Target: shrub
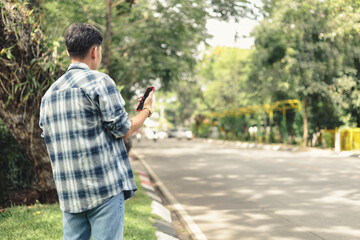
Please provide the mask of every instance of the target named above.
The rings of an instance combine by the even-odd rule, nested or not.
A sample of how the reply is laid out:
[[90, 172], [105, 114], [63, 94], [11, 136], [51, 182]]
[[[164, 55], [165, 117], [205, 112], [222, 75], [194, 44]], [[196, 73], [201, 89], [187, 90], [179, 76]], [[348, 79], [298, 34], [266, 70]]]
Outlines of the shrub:
[[6, 126], [4, 122], [0, 120], [0, 184], [0, 199], [5, 196], [1, 196], [6, 190], [10, 190], [22, 188], [30, 188], [34, 179], [34, 173], [33, 168], [26, 155], [22, 148], [14, 138]]

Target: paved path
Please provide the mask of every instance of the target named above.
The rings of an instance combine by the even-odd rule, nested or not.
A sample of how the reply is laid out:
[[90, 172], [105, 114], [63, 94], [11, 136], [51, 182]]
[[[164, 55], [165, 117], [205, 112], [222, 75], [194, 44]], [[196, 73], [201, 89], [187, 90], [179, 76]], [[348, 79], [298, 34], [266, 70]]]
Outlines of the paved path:
[[148, 164], [209, 240], [268, 240], [317, 240], [321, 239], [338, 240], [351, 240], [360, 239], [360, 159], [341, 157], [337, 154], [324, 151], [300, 152], [294, 152], [263, 150], [251, 150], [197, 141], [179, 141], [170, 139], [157, 142], [144, 141], [140, 143], [134, 143], [134, 149]]

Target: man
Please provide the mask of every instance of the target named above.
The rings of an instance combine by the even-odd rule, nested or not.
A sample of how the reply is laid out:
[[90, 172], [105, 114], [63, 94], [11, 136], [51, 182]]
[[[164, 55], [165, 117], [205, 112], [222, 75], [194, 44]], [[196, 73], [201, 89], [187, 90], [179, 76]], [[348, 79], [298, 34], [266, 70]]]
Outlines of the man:
[[124, 201], [132, 196], [137, 189], [123, 140], [131, 136], [152, 113], [153, 91], [145, 101], [143, 110], [131, 120], [124, 108], [125, 103], [114, 82], [108, 75], [96, 71], [102, 59], [101, 48], [103, 37], [97, 29], [88, 24], [72, 24], [66, 32], [66, 44], [71, 63], [66, 73], [53, 84], [42, 98], [40, 114], [40, 125], [50, 158], [61, 209], [63, 213], [63, 227], [64, 239], [97, 239], [123, 239]]

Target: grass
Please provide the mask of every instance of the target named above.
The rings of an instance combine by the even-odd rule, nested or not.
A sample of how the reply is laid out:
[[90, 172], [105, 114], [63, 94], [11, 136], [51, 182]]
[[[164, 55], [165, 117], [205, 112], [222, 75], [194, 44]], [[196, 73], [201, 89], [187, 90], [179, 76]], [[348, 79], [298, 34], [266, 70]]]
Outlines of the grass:
[[[37, 203], [32, 206], [15, 206], [6, 210], [0, 214], [0, 240], [21, 239], [37, 240], [54, 239], [62, 239], [62, 213], [58, 204], [43, 204]], [[155, 216], [152, 213], [151, 204], [151, 200], [146, 194], [140, 183], [138, 176], [134, 176], [139, 189], [136, 193], [135, 196], [125, 202], [125, 215], [124, 238], [126, 240], [156, 240], [156, 236], [155, 233], [156, 229], [153, 225]]]

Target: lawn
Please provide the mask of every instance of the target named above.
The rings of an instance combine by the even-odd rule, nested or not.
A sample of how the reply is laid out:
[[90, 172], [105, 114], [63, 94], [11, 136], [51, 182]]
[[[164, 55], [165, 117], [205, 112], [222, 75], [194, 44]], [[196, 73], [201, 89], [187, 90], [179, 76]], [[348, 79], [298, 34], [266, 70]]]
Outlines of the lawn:
[[[43, 204], [37, 203], [32, 206], [15, 206], [6, 210], [0, 214], [0, 240], [15, 239], [43, 240], [46, 239], [62, 239], [62, 215], [58, 204]], [[151, 200], [146, 194], [140, 183], [139, 178], [135, 176], [136, 181], [139, 189], [136, 193], [134, 197], [126, 201], [125, 210], [124, 240], [155, 240], [156, 236], [155, 233], [156, 229], [153, 225], [155, 216], [152, 215]]]

